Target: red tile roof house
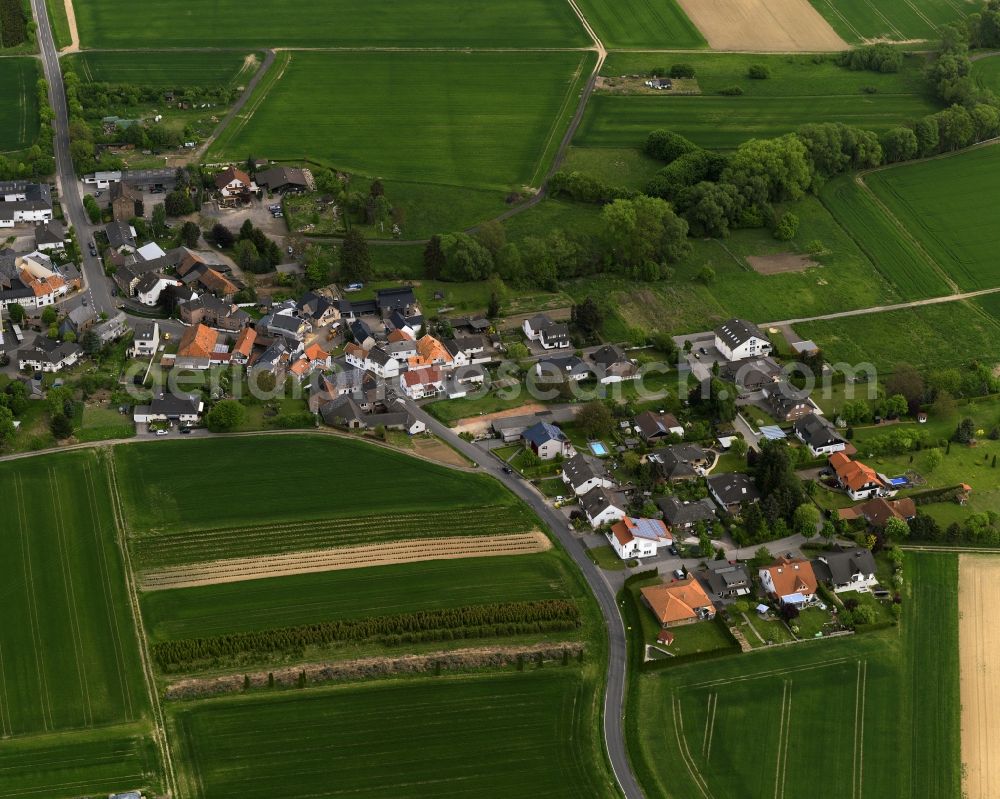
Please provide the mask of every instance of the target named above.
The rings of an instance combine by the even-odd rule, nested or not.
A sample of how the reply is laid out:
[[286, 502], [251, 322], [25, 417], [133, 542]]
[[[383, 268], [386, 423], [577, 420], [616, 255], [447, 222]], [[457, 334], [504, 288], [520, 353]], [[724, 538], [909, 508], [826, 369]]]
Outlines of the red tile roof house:
[[412, 399], [419, 399], [426, 396], [432, 396], [442, 391], [444, 386], [444, 375], [441, 369], [435, 365], [423, 368], [413, 369], [402, 374], [400, 379], [401, 387], [406, 395]]
[[852, 461], [844, 452], [837, 452], [830, 456], [828, 460], [831, 467], [834, 471], [839, 484], [853, 500], [859, 500], [881, 496], [889, 496], [896, 494], [887, 481], [872, 468], [858, 461]]
[[659, 548], [671, 545], [673, 541], [665, 522], [655, 519], [625, 517], [614, 524], [606, 534], [609, 542], [622, 560], [655, 556]]
[[759, 576], [763, 590], [772, 598], [784, 604], [789, 604], [801, 607], [817, 600], [817, 580], [810, 561], [800, 558], [782, 557], [770, 566], [759, 570]]

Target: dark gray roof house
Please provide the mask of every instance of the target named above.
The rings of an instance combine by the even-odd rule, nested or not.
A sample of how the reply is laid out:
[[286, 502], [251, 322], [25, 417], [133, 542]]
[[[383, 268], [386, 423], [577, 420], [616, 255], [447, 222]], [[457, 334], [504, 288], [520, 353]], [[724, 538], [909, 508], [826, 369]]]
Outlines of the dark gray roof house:
[[407, 314], [416, 303], [412, 287], [397, 287], [395, 288], [380, 289], [376, 291], [376, 302], [379, 309], [384, 315], [389, 313], [394, 310], [400, 310]]
[[815, 413], [810, 413], [796, 420], [793, 426], [794, 432], [799, 439], [813, 450], [819, 452], [847, 443], [837, 433], [827, 420]]
[[535, 365], [535, 375], [538, 383], [561, 383], [567, 380], [579, 381], [594, 376], [591, 369], [580, 357], [573, 355], [541, 358]]
[[740, 472], [733, 472], [709, 476], [706, 480], [710, 494], [723, 507], [729, 510], [733, 510], [745, 504], [757, 503], [761, 498], [760, 493], [750, 475]]
[[310, 182], [304, 170], [299, 168], [287, 167], [274, 167], [266, 170], [258, 171], [255, 175], [255, 181], [258, 186], [262, 186], [275, 193], [298, 192], [307, 191], [310, 187]]
[[812, 561], [812, 566], [817, 579], [832, 584], [835, 589], [852, 586], [852, 584], [865, 581], [876, 574], [876, 563], [871, 551], [865, 548], [859, 548], [843, 552], [834, 552], [824, 553]]
[[709, 593], [719, 598], [730, 598], [749, 594], [752, 589], [752, 581], [748, 570], [743, 564], [722, 560], [718, 560], [705, 563], [705, 569], [696, 574], [707, 588]]
[[656, 498], [655, 503], [663, 513], [665, 522], [672, 528], [682, 530], [691, 528], [699, 522], [710, 522], [716, 518], [716, 512], [715, 507], [710, 499], [706, 498], [691, 502], [684, 501], [672, 496]]
[[589, 458], [582, 453], [578, 453], [563, 463], [562, 472], [569, 484], [575, 490], [593, 480], [607, 480], [607, 473], [603, 463], [596, 459]]
[[706, 452], [696, 444], [679, 444], [654, 451], [647, 456], [661, 478], [668, 480], [685, 480], [701, 476], [703, 470], [708, 464], [709, 458]]
[[742, 319], [734, 318], [725, 322], [714, 330], [715, 335], [732, 349], [740, 346], [755, 337], [766, 340], [766, 336], [757, 325]]
[[137, 249], [137, 243], [131, 228], [127, 222], [117, 221], [113, 221], [105, 225], [104, 230], [111, 248], [117, 251], [127, 250], [134, 251]]

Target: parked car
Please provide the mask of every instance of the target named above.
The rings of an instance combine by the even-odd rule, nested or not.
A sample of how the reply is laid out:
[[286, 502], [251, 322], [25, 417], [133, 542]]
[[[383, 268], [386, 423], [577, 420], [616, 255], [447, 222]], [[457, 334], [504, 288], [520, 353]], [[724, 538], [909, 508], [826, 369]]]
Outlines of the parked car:
[[677, 569], [672, 572], [673, 577], [679, 580], [685, 578], [685, 572], [681, 569]]
[[168, 435], [168, 430], [164, 429], [160, 429], [156, 431], [155, 435], [158, 436], [164, 436]]
[[179, 429], [180, 434], [190, 434], [192, 431], [192, 427], [188, 426], [184, 426]]

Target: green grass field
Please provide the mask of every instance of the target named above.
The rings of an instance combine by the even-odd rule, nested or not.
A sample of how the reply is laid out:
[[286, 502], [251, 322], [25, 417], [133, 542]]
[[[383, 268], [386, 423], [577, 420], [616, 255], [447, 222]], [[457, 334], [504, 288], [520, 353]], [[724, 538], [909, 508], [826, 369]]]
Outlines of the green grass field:
[[71, 34], [64, 0], [46, 0], [46, 6], [55, 44], [58, 49], [71, 45]]
[[381, 682], [259, 697], [241, 697], [177, 707], [172, 715], [185, 758], [191, 765], [186, 777], [186, 795], [203, 799], [269, 799], [277, 795], [294, 799], [443, 796], [476, 799], [508, 797], [522, 793], [528, 785], [533, 796], [559, 797], [612, 796], [612, 790], [605, 777], [598, 727], [592, 725], [593, 688], [576, 666], [547, 665], [544, 669], [520, 673]]
[[963, 290], [995, 287], [1000, 284], [997, 276], [995, 260], [1000, 244], [1000, 234], [991, 205], [982, 199], [991, 195], [1000, 177], [1000, 148], [987, 146], [952, 156], [875, 172], [866, 177], [867, 184], [930, 255]]
[[128, 788], [155, 787], [161, 784], [155, 747], [137, 724], [124, 727], [6, 740], [0, 746], [0, 795], [7, 799], [73, 799], [82, 795], [108, 795]]
[[142, 594], [141, 601], [147, 632], [153, 642], [276, 628], [333, 620], [379, 616], [501, 602], [569, 597], [567, 568], [561, 557], [552, 552], [532, 555], [436, 561], [282, 577]]
[[606, 48], [631, 48], [679, 49], [706, 47], [706, 42], [696, 26], [691, 22], [675, 0], [579, 0], [578, 5]]
[[8, 622], [0, 626], [2, 665], [0, 701], [5, 735], [93, 727], [143, 718], [147, 709], [132, 621], [125, 602], [123, 569], [118, 552], [105, 470], [93, 451], [30, 459], [0, 466], [0, 478], [9, 501], [0, 504], [0, 527], [6, 534], [0, 538], [0, 594]]
[[40, 123], [36, 87], [36, 83], [40, 75], [36, 59], [28, 57], [0, 58], [0, 153], [24, 149], [33, 143], [37, 137]]
[[658, 161], [647, 156], [640, 150], [631, 148], [578, 147], [574, 146], [568, 149], [560, 170], [565, 172], [580, 171], [611, 185], [641, 191], [663, 165]]
[[996, 57], [987, 57], [973, 62], [972, 67], [972, 75], [977, 84], [983, 89], [989, 90], [995, 92], [1000, 91], [1000, 58]]
[[[906, 596], [903, 630], [897, 628], [853, 637], [776, 649], [689, 664], [641, 675], [633, 682], [632, 715], [627, 724], [633, 760], [648, 797], [739, 797], [790, 796], [796, 785], [813, 784], [818, 796], [868, 799], [956, 796], [959, 769], [956, 575], [954, 555], [933, 562], [908, 559], [906, 573], [912, 587]], [[940, 629], [944, 638], [933, 641]]]
[[141, 47], [374, 47], [429, 47], [440, 46], [473, 47], [576, 47], [590, 44], [568, 3], [557, 0], [520, 0], [510, 3], [478, 3], [456, 6], [430, 0], [379, 5], [357, 0], [276, 0], [272, 3], [247, 5], [236, 0], [223, 0], [193, 8], [183, 0], [162, 0], [144, 7], [140, 15], [125, 0], [97, 0], [77, 4], [76, 15], [83, 48], [130, 49]]
[[948, 294], [950, 289], [939, 270], [914, 243], [897, 229], [869, 193], [855, 182], [854, 177], [845, 175], [833, 179], [822, 188], [820, 195], [822, 202], [884, 277], [895, 285], [905, 299], [917, 299]]
[[83, 81], [128, 84], [142, 86], [170, 88], [189, 87], [216, 87], [230, 85], [241, 85], [248, 81], [260, 62], [260, 56], [228, 52], [145, 51], [141, 52], [87, 52], [68, 55], [65, 60]]
[[[213, 147], [209, 157], [245, 158], [251, 152], [283, 161], [305, 157], [372, 176], [504, 190], [524, 184], [537, 185], [564, 132], [566, 122], [576, 106], [579, 89], [594, 61], [590, 53], [294, 53], [284, 71], [260, 88], [244, 113], [227, 129]], [[352, 124], [341, 124], [332, 109], [350, 110]]]
[[667, 128], [708, 149], [733, 149], [746, 139], [773, 137], [792, 131], [806, 122], [838, 122], [874, 130], [882, 130], [916, 120], [935, 109], [931, 103], [916, 95], [874, 95], [757, 97], [616, 95], [598, 94], [591, 99], [574, 144], [592, 147], [640, 147], [650, 131], [659, 128]]
[[[920, 367], [947, 367], [976, 360], [992, 364], [1000, 351], [1000, 324], [981, 309], [966, 301], [961, 301], [836, 320], [796, 324], [795, 329], [800, 336], [816, 341], [830, 362], [872, 363], [880, 370], [890, 371], [898, 362], [905, 361]], [[901, 335], [907, 344], [899, 347]], [[939, 334], [942, 330], [948, 330], [946, 337]]]
[[856, 43], [874, 39], [883, 39], [902, 42], [917, 39], [939, 39], [941, 26], [960, 23], [967, 15], [978, 11], [982, 5], [972, 0], [921, 0], [917, 3], [906, 0], [810, 0], [814, 6], [846, 41]]

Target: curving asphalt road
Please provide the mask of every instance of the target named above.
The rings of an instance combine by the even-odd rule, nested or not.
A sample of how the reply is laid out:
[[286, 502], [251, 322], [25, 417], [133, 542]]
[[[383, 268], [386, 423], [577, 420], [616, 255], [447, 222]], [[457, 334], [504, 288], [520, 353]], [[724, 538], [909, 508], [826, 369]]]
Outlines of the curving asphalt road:
[[643, 799], [644, 795], [633, 772], [628, 758], [623, 724], [627, 661], [626, 636], [623, 622], [618, 609], [615, 594], [604, 575], [586, 555], [580, 542], [571, 534], [566, 518], [547, 504], [542, 496], [516, 475], [508, 475], [503, 472], [500, 463], [478, 447], [457, 436], [454, 432], [411, 401], [407, 401], [408, 410], [423, 422], [433, 433], [447, 442], [486, 472], [506, 485], [512, 492], [529, 505], [550, 528], [583, 574], [599, 605], [607, 627], [609, 659], [604, 703], [603, 724], [606, 749], [615, 777], [622, 792], [627, 799]]

